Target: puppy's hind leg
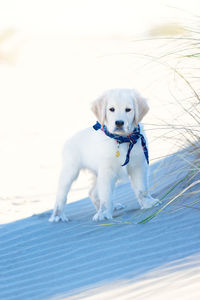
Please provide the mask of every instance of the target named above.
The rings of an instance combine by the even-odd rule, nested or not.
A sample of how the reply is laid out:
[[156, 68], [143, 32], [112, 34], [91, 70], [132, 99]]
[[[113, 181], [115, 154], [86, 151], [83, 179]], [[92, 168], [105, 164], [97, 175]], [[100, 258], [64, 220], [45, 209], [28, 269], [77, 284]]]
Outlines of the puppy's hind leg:
[[64, 211], [65, 205], [67, 198], [68, 193], [73, 182], [78, 176], [80, 169], [79, 169], [77, 164], [68, 163], [67, 165], [66, 162], [61, 171], [61, 172], [59, 180], [56, 198], [56, 201], [54, 209], [52, 214], [50, 218], [49, 219], [50, 222], [59, 222], [60, 220], [67, 223], [68, 219], [66, 216]]
[[89, 193], [89, 196], [97, 212], [99, 209], [100, 205], [100, 201], [99, 199], [97, 190], [96, 177], [95, 177], [93, 186], [92, 187]]

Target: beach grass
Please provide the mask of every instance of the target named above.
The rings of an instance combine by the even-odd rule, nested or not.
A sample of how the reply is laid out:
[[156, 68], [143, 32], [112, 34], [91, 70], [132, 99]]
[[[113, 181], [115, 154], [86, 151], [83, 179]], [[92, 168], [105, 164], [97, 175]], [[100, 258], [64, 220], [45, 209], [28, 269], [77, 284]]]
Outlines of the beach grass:
[[[199, 83], [200, 55], [200, 32], [197, 26], [193, 25], [192, 27], [185, 27], [179, 35], [175, 36], [163, 36], [159, 30], [159, 36], [155, 37], [155, 42], [160, 39], [166, 42], [168, 50], [157, 56], [149, 58], [156, 64], [159, 63], [170, 70], [173, 77], [174, 85], [171, 95], [174, 100], [172, 104], [174, 110], [178, 107], [181, 112], [181, 116], [172, 123], [167, 122], [167, 120], [162, 120], [162, 123], [154, 127], [162, 128], [162, 126], [169, 132], [164, 137], [167, 141], [178, 145], [180, 150], [183, 150], [181, 157], [186, 164], [186, 168], [187, 175], [174, 183], [160, 200], [164, 200], [176, 187], [181, 186], [176, 191], [175, 195], [168, 198], [161, 207], [137, 223], [146, 223], [156, 216], [168, 206], [172, 204], [184, 195], [187, 199], [186, 203], [182, 202], [181, 206], [186, 208], [189, 207], [199, 206], [200, 202], [197, 198], [194, 202], [193, 195], [198, 195], [200, 191], [198, 187], [200, 182], [199, 178], [200, 168], [200, 95]], [[183, 170], [177, 168], [177, 177], [181, 177]], [[184, 186], [179, 184], [184, 182]], [[199, 18], [195, 19], [199, 22]]]

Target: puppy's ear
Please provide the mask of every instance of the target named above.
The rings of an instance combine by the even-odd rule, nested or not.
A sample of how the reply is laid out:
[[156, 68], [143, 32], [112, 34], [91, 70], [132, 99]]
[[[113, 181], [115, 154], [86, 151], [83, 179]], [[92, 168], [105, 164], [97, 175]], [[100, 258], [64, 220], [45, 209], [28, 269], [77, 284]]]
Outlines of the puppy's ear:
[[102, 126], [103, 126], [105, 121], [106, 115], [106, 107], [107, 103], [106, 100], [105, 95], [102, 95], [102, 96], [96, 99], [92, 104], [92, 105], [91, 109], [93, 113], [94, 113], [97, 118], [97, 119]]
[[149, 107], [147, 101], [147, 99], [142, 97], [140, 94], [134, 91], [133, 92], [133, 99], [135, 111], [134, 123], [137, 125], [143, 118], [147, 113], [149, 111]]

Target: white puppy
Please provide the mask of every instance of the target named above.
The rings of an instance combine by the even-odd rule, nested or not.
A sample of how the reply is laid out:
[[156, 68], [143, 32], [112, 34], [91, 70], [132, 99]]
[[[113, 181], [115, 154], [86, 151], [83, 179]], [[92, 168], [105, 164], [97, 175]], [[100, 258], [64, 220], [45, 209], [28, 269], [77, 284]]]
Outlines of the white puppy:
[[[63, 156], [63, 166], [60, 176], [55, 206], [53, 213], [49, 220], [50, 222], [68, 221], [64, 211], [67, 195], [73, 182], [77, 177], [81, 169], [89, 169], [95, 176], [95, 182], [90, 192], [90, 197], [97, 211], [92, 220], [99, 221], [106, 219], [112, 219], [114, 207], [110, 197], [117, 180], [124, 176], [125, 172], [129, 177], [138, 201], [142, 209], [149, 208], [158, 203], [159, 200], [152, 198], [149, 193], [148, 178], [148, 163], [141, 142], [141, 138], [134, 144], [129, 154], [128, 152], [131, 142], [118, 143], [115, 139], [105, 134], [105, 130], [96, 130], [92, 127], [80, 132], [67, 141], [64, 147]], [[138, 124], [149, 110], [146, 99], [140, 96], [135, 90], [129, 89], [114, 89], [106, 92], [92, 104], [92, 110], [96, 116], [100, 124], [107, 130], [108, 134], [120, 136], [125, 138], [138, 128]], [[140, 125], [140, 133], [145, 138], [142, 127]], [[122, 166], [125, 162], [128, 155], [128, 164]]]

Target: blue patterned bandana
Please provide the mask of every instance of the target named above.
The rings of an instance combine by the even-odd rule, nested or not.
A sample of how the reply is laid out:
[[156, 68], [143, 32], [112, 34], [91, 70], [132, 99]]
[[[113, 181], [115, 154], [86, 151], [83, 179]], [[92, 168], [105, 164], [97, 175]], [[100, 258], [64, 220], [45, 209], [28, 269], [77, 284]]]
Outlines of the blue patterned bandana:
[[138, 139], [141, 139], [141, 143], [144, 153], [147, 162], [149, 165], [149, 162], [148, 149], [146, 145], [146, 141], [144, 137], [140, 132], [140, 128], [139, 124], [138, 126], [132, 133], [127, 136], [121, 136], [117, 134], [113, 134], [108, 131], [106, 126], [104, 124], [103, 128], [99, 122], [98, 122], [92, 127], [96, 130], [97, 130], [101, 129], [108, 137], [115, 139], [119, 144], [125, 143], [129, 143], [129, 147], [127, 152], [126, 159], [123, 165], [121, 166], [124, 166], [128, 164], [130, 157], [130, 153], [133, 147], [137, 142]]

